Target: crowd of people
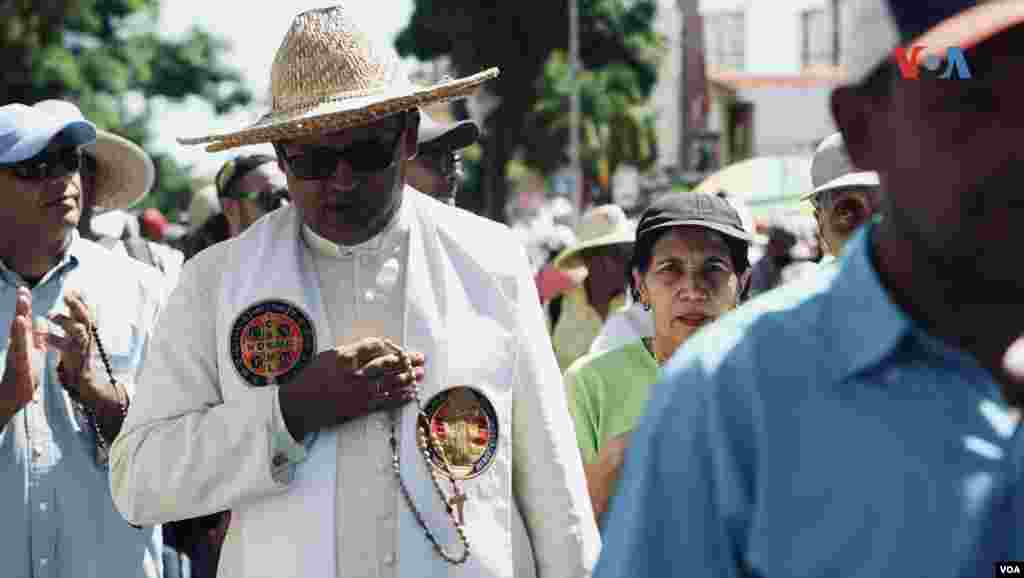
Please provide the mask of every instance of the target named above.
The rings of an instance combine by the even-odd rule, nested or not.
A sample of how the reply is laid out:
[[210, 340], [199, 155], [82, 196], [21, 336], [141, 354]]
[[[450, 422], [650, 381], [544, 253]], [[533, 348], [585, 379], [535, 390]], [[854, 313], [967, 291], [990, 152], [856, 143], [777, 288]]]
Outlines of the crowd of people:
[[[849, 0], [868, 41], [848, 57], [849, 82], [835, 89], [830, 104], [839, 131], [820, 141], [810, 167], [812, 220], [790, 215], [757, 223], [741, 199], [724, 192], [665, 192], [633, 215], [612, 203], [590, 207], [580, 217], [557, 195], [501, 225], [455, 207], [462, 175], [459, 152], [481, 136], [474, 121], [437, 122], [424, 108], [470, 94], [499, 75], [497, 68], [423, 87], [405, 79], [396, 53], [341, 5], [302, 13], [292, 21], [271, 68], [272, 109], [254, 124], [229, 133], [181, 140], [216, 151], [269, 143], [275, 153], [236, 155], [191, 199], [188, 230], [176, 230], [158, 210], [134, 210], [155, 184], [154, 163], [140, 146], [93, 124], [68, 99], [0, 105], [0, 184], [8, 198], [0, 212], [0, 324], [9, 329], [0, 390], [0, 558], [4, 577], [360, 577], [909, 576], [987, 577], [1024, 555], [1019, 509], [1024, 444], [1017, 433], [1024, 377], [1023, 279], [1012, 258], [1021, 240], [1016, 215], [1018, 109], [1012, 59], [1024, 37], [1024, 3], [971, 1]], [[971, 81], [903, 80], [893, 47], [963, 48], [975, 74]]]

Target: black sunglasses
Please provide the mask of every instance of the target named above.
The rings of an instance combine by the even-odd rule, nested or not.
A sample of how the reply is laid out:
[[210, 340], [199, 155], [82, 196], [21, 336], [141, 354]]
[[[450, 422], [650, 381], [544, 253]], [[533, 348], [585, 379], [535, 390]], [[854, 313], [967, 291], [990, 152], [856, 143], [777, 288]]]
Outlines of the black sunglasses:
[[0, 167], [11, 170], [17, 177], [24, 180], [39, 181], [63, 177], [81, 170], [83, 154], [80, 148], [74, 147], [55, 150], [45, 150], [33, 157], [19, 162]]
[[275, 143], [275, 148], [279, 156], [297, 178], [305, 180], [321, 180], [329, 178], [335, 174], [338, 161], [343, 160], [357, 173], [365, 174], [378, 172], [389, 168], [395, 163], [394, 152], [406, 127], [406, 117], [403, 115], [401, 124], [397, 128], [397, 133], [389, 142], [370, 138], [352, 143], [343, 149], [337, 149], [325, 146], [314, 146], [302, 147], [302, 152], [292, 156], [286, 156], [283, 146]]

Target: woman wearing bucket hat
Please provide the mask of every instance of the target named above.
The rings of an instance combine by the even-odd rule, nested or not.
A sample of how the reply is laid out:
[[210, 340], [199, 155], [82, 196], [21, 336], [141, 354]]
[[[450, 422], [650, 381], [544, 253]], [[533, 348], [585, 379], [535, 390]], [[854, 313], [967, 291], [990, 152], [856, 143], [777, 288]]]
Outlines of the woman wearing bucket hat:
[[583, 215], [576, 229], [576, 243], [557, 256], [553, 262], [553, 267], [566, 272], [585, 271], [582, 283], [561, 296], [553, 298], [548, 306], [549, 320], [556, 357], [563, 371], [587, 352], [609, 315], [628, 306], [626, 291], [627, 268], [635, 233], [635, 229], [619, 206], [610, 204], [595, 207]]
[[411, 86], [390, 43], [370, 36], [344, 5], [298, 14], [276, 54], [271, 72], [272, 111], [249, 129], [187, 141], [210, 143], [213, 150], [271, 141], [285, 170], [292, 203], [260, 219], [237, 237], [213, 246], [190, 260], [162, 316], [162, 331], [149, 350], [141, 379], [148, 387], [113, 449], [111, 484], [115, 503], [128, 520], [172, 520], [230, 509], [233, 515], [220, 562], [220, 573], [252, 578], [290, 576], [329, 578], [337, 576], [586, 577], [596, 559], [599, 543], [563, 389], [526, 256], [507, 227], [435, 201], [405, 184], [405, 168], [415, 153], [420, 107], [470, 94], [498, 70], [424, 87]]
[[586, 355], [571, 365], [565, 377], [579, 448], [584, 461], [591, 498], [596, 516], [600, 518], [606, 509], [618, 478], [630, 432], [643, 412], [650, 388], [657, 380], [659, 369], [683, 342], [703, 326], [736, 307], [741, 301], [750, 277], [748, 250], [752, 240], [735, 209], [725, 200], [711, 194], [691, 192], [665, 195], [657, 200], [644, 212], [638, 225], [633, 255], [630, 265], [630, 287], [634, 299], [653, 314], [654, 335], [608, 351]]

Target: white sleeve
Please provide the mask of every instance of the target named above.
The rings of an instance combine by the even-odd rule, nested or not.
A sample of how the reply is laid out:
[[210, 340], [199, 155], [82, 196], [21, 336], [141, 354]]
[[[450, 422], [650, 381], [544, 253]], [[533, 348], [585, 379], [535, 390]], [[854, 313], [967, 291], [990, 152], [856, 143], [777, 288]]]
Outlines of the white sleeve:
[[600, 551], [600, 540], [586, 486], [583, 470], [560, 373], [547, 332], [537, 293], [524, 256], [517, 288], [519, 317], [516, 391], [513, 406], [513, 491], [526, 523], [536, 559], [539, 578], [577, 578], [590, 576]]
[[277, 386], [250, 389], [244, 396], [225, 404], [218, 379], [215, 315], [216, 304], [199, 284], [212, 275], [199, 271], [191, 260], [162, 312], [153, 332], [127, 417], [110, 453], [110, 485], [115, 506], [130, 523], [145, 525], [189, 518], [229, 509], [247, 501], [287, 490], [296, 464], [305, 457], [304, 447], [291, 438], [280, 415]]

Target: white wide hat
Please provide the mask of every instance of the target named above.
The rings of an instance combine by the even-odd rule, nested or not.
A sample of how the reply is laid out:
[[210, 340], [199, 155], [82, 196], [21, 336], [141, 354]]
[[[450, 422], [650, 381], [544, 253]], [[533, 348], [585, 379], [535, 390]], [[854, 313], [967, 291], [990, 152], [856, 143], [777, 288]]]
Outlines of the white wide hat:
[[854, 166], [847, 153], [841, 133], [834, 133], [822, 141], [815, 152], [811, 165], [811, 178], [813, 190], [803, 198], [809, 199], [827, 191], [857, 186], [874, 187], [880, 186], [880, 181], [877, 172], [871, 171], [862, 171]]

